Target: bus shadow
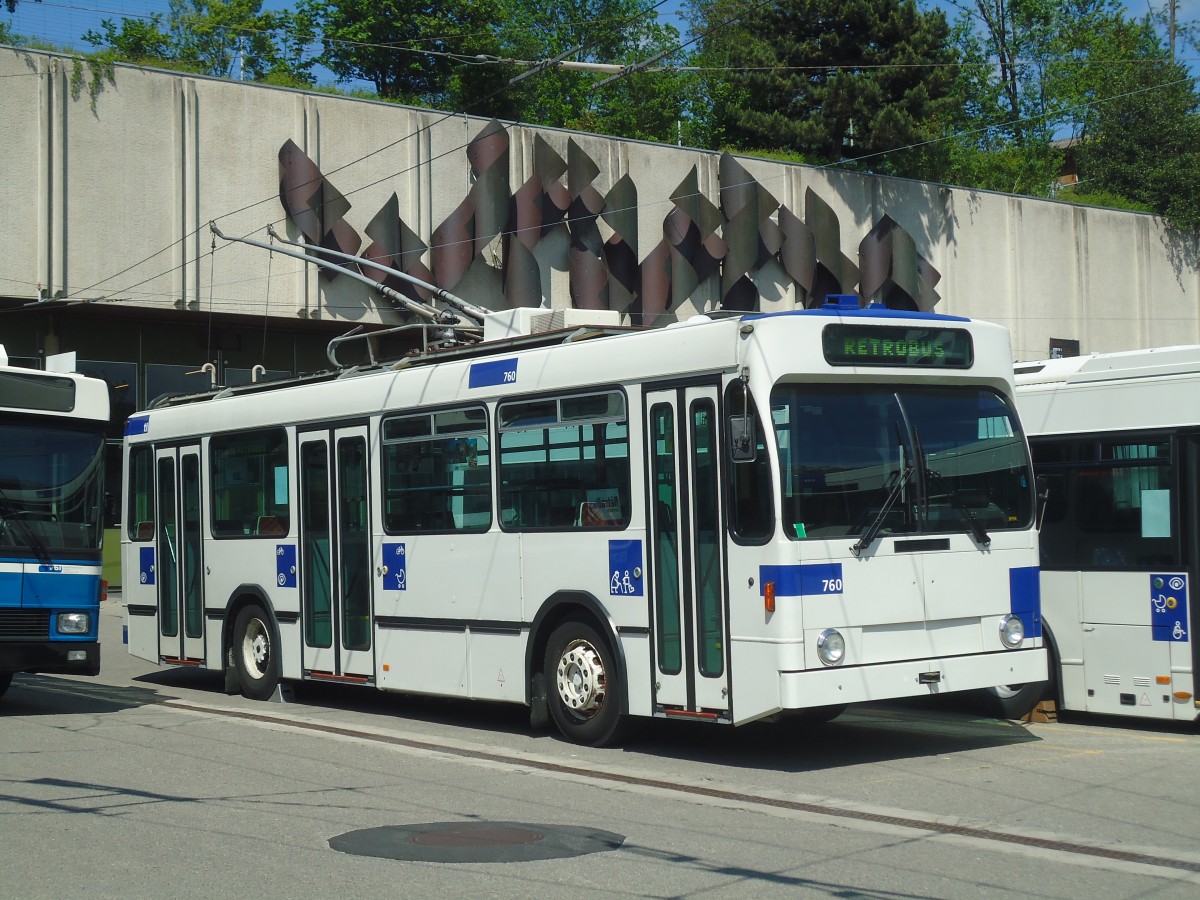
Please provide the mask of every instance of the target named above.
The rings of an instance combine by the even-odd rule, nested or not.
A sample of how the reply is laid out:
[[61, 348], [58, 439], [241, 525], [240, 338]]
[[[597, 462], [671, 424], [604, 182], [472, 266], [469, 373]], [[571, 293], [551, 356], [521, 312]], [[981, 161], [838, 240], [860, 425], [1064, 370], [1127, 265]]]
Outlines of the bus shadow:
[[832, 721], [823, 723], [792, 719], [751, 723], [732, 729], [688, 722], [650, 721], [637, 725], [637, 740], [626, 745], [630, 751], [736, 768], [768, 769], [783, 772], [816, 771], [906, 759], [936, 756], [1041, 741], [1024, 723], [914, 705], [875, 703], [850, 708]]
[[75, 714], [99, 714], [139, 708], [172, 699], [152, 689], [126, 686], [112, 686], [84, 678], [17, 673], [13, 678], [11, 686], [0, 702], [0, 716], [19, 716], [24, 717]]
[[1024, 724], [921, 703], [873, 704], [850, 708], [831, 723], [817, 723], [788, 719], [731, 727], [686, 721], [655, 719], [631, 719], [625, 736], [614, 748], [597, 750], [578, 747], [562, 738], [553, 726], [532, 730], [526, 706], [361, 690], [349, 686], [305, 683], [296, 687], [295, 701], [306, 705], [456, 730], [456, 737], [488, 743], [505, 734], [505, 746], [529, 752], [608, 755], [615, 753], [692, 761], [741, 768], [785, 771], [814, 771], [909, 758], [933, 756], [1040, 741]]
[[[398, 725], [453, 729], [455, 738], [489, 744], [502, 734], [504, 745], [523, 752], [556, 753], [562, 750], [605, 755], [615, 753], [684, 760], [739, 768], [790, 771], [817, 771], [886, 761], [942, 755], [1040, 741], [1025, 723], [988, 718], [941, 702], [910, 701], [853, 706], [831, 722], [821, 723], [792, 719], [751, 723], [734, 728], [687, 721], [652, 719], [631, 719], [627, 734], [614, 749], [593, 750], [570, 744], [551, 726], [536, 730], [530, 727], [528, 708], [519, 705], [369, 690], [354, 686], [311, 682], [288, 682], [272, 701], [256, 706], [264, 712], [294, 704], [348, 715], [389, 720]], [[180, 693], [225, 696], [223, 673], [207, 670], [168, 668], [137, 676], [137, 682], [165, 689], [140, 691], [141, 703], [180, 699]]]

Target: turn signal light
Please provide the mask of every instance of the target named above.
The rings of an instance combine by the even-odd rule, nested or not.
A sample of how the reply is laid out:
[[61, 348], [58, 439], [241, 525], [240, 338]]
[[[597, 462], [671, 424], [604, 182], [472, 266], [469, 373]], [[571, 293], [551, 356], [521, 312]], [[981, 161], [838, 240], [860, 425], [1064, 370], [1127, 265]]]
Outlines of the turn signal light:
[[774, 613], [776, 608], [775, 597], [775, 583], [772, 581], [766, 581], [763, 586], [764, 606], [767, 613]]
[[1156, 676], [1156, 684], [1161, 685], [1169, 685], [1171, 682], [1171, 676]]
[[1174, 698], [1181, 701], [1185, 701], [1192, 698], [1191, 693], [1182, 691], [1178, 691], [1173, 694]]

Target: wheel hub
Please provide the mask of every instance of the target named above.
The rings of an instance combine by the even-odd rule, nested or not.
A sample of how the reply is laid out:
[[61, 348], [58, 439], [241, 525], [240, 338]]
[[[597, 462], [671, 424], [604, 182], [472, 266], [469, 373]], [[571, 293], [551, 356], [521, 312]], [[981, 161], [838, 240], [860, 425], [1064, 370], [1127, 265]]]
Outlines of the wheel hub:
[[565, 705], [576, 712], [589, 713], [599, 709], [604, 701], [606, 676], [602, 660], [596, 649], [586, 641], [576, 641], [565, 649], [558, 663], [556, 680], [559, 696]]
[[254, 620], [249, 623], [244, 643], [243, 650], [246, 661], [258, 672], [265, 672], [270, 656], [270, 643], [265, 629], [260, 622]]

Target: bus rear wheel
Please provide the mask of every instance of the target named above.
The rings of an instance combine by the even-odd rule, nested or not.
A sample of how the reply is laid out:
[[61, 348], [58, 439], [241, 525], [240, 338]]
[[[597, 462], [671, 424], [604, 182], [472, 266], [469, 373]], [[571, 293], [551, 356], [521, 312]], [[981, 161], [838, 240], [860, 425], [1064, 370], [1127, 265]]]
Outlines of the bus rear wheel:
[[279, 683], [280, 675], [279, 659], [270, 618], [260, 606], [252, 604], [242, 608], [235, 621], [233, 643], [233, 660], [243, 695], [249, 699], [260, 700], [269, 700]]
[[607, 642], [591, 627], [581, 622], [569, 621], [559, 626], [550, 636], [544, 662], [544, 669], [550, 714], [560, 732], [570, 741], [588, 746], [603, 746], [616, 740], [623, 723], [620, 709], [621, 683], [613, 654]]

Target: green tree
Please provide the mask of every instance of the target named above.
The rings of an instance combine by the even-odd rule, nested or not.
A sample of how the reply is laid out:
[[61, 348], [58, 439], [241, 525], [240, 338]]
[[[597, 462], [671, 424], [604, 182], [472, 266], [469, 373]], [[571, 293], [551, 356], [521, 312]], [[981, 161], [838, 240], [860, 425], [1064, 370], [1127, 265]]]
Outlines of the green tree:
[[862, 163], [859, 167], [886, 173], [933, 177], [943, 168], [942, 149], [935, 141], [954, 126], [963, 101], [955, 94], [958, 60], [945, 17], [940, 11], [922, 12], [912, 0], [788, 0], [750, 8], [736, 0], [693, 0], [693, 29], [702, 36], [693, 63], [706, 69], [704, 97], [711, 110], [710, 139], [742, 149], [787, 149], [813, 162]]
[[[1155, 143], [1155, 131], [1175, 135], [1187, 119], [1177, 108], [1192, 88], [1176, 85], [1182, 96], [1167, 104], [1176, 111], [1160, 116], [1159, 86], [1169, 82], [1160, 69], [1168, 55], [1149, 20], [1131, 20], [1118, 0], [976, 0], [973, 8], [956, 22], [954, 39], [962, 58], [959, 92], [969, 100], [963, 108], [967, 120], [951, 142], [949, 180], [969, 186], [1046, 196], [1053, 192], [1065, 144], [1075, 144], [1078, 160], [1091, 159], [1083, 190], [1108, 202], [1165, 211], [1165, 205], [1150, 198], [1151, 173], [1170, 167], [1181, 184], [1186, 180], [1186, 169], [1153, 160], [1153, 153], [1141, 158], [1147, 173], [1140, 186], [1115, 174], [1111, 149], [1099, 156], [1096, 148], [1111, 141], [1131, 152]], [[1124, 95], [1138, 98], [1132, 104], [1118, 99]], [[1186, 153], [1172, 160], [1187, 161]]]
[[123, 18], [119, 25], [108, 19], [103, 19], [99, 30], [90, 29], [82, 36], [85, 41], [110, 53], [115, 59], [141, 64], [151, 64], [169, 62], [175, 57], [171, 36], [163, 30], [163, 17], [159, 14], [153, 14], [147, 18]]
[[1186, 230], [1200, 229], [1200, 100], [1193, 80], [1181, 65], [1171, 63], [1163, 51], [1158, 58], [1112, 67], [1103, 88], [1107, 96], [1098, 98], [1090, 126], [1079, 146], [1079, 165], [1083, 187], [1090, 191], [1107, 191], [1136, 202], [1165, 217], [1174, 227]]
[[614, 79], [608, 74], [559, 66], [539, 71], [521, 67], [522, 80], [502, 91], [502, 103], [514, 119], [538, 124], [659, 141], [673, 141], [677, 136], [685, 106], [689, 78], [669, 68], [683, 59], [677, 29], [660, 24], [648, 0], [569, 0], [551, 7], [527, 0], [509, 0], [500, 35], [506, 57], [528, 61], [545, 61], [564, 56], [567, 63], [634, 65], [650, 63], [639, 70]]
[[301, 0], [297, 9], [318, 29], [323, 48], [319, 61], [343, 81], [360, 80], [372, 83], [380, 97], [410, 103], [444, 107], [452, 93], [477, 94], [476, 82], [494, 80], [493, 67], [482, 65], [479, 57], [496, 57], [499, 46], [495, 31], [500, 11], [499, 0], [312, 0]]
[[167, 66], [219, 77], [237, 77], [254, 81], [269, 81], [296, 86], [311, 85], [311, 60], [306, 62], [300, 42], [313, 39], [309, 23], [289, 12], [263, 12], [261, 0], [171, 0], [167, 15], [153, 14], [147, 18], [122, 18], [119, 23], [104, 19], [99, 30], [88, 30], [83, 39], [118, 60]]

